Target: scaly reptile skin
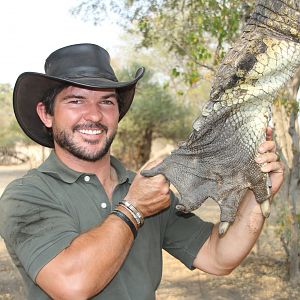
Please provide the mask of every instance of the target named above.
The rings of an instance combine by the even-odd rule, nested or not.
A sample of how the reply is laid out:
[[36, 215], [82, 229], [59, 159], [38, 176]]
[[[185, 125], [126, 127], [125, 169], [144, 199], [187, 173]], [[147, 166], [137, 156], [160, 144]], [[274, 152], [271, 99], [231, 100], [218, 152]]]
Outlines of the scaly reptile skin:
[[219, 204], [221, 212], [220, 218], [221, 222], [219, 229], [220, 234], [226, 232], [230, 223], [234, 221], [239, 203], [247, 189], [251, 189], [254, 193], [258, 202], [267, 208], [263, 213], [268, 216], [270, 189], [268, 182], [268, 175], [261, 172], [260, 167], [254, 160], [257, 154], [258, 147], [265, 139], [266, 128], [271, 114], [271, 106], [276, 94], [293, 75], [300, 64], [300, 0], [258, 0], [254, 11], [247, 23], [241, 36], [225, 57], [218, 69], [212, 88], [209, 101], [200, 115], [193, 124], [193, 130], [188, 139], [175, 150], [160, 164], [152, 169], [143, 171], [143, 176], [151, 176], [162, 174], [175, 186], [180, 195], [180, 204], [176, 209], [187, 212], [197, 209], [209, 196]]

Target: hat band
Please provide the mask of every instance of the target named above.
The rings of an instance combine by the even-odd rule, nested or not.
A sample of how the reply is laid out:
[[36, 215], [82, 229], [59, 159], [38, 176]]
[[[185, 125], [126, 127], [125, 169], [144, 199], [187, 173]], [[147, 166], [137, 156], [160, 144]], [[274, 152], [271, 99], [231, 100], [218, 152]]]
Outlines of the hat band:
[[68, 74], [64, 74], [59, 76], [65, 79], [76, 79], [85, 78], [98, 79], [102, 79], [103, 81], [107, 80], [108, 81], [113, 81], [117, 82], [117, 80], [116, 78], [111, 76], [107, 76], [107, 74], [90, 74], [87, 73], [83, 74], [75, 74], [77, 75], [71, 74], [73, 75]]
[[104, 78], [113, 81], [118, 81], [115, 75], [108, 72], [104, 73], [103, 72], [99, 72], [99, 68], [87, 67], [76, 67], [74, 68], [68, 68], [67, 73], [55, 72], [53, 69], [53, 72], [46, 72], [48, 75], [66, 79], [70, 79], [75, 78], [73, 79], [80, 78]]

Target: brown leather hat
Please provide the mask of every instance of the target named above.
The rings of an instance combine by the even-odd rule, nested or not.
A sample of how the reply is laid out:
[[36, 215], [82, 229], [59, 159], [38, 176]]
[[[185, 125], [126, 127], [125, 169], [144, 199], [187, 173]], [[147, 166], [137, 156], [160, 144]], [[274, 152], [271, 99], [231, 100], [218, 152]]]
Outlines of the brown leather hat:
[[22, 73], [18, 78], [14, 87], [13, 100], [13, 105], [16, 118], [23, 131], [32, 139], [36, 142], [44, 146], [52, 148], [54, 147], [53, 139], [49, 136], [45, 130], [44, 125], [40, 119], [36, 111], [37, 103], [41, 101], [46, 92], [55, 87], [63, 83], [84, 87], [97, 88], [115, 88], [119, 96], [120, 108], [120, 114], [119, 121], [126, 114], [133, 100], [135, 91], [136, 84], [143, 75], [145, 70], [143, 67], [138, 69], [135, 76], [131, 81], [123, 82], [118, 81], [110, 64], [110, 58], [108, 52], [100, 46], [92, 44], [76, 44], [59, 49], [52, 53], [47, 59], [45, 63], [45, 74], [30, 72]]

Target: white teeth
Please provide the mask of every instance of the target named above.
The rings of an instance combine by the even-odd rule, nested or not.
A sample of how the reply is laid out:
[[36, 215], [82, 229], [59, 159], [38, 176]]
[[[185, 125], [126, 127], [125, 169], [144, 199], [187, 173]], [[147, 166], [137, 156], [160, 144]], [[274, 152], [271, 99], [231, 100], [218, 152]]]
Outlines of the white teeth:
[[83, 130], [79, 130], [79, 132], [84, 134], [95, 135], [103, 133], [103, 130], [93, 130], [81, 129]]

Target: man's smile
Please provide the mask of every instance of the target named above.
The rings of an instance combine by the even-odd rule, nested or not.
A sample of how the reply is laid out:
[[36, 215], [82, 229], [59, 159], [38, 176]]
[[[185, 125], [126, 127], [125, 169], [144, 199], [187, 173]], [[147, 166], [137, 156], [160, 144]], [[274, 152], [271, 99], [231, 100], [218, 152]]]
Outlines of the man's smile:
[[108, 127], [98, 122], [97, 123], [89, 122], [85, 124], [80, 124], [76, 125], [73, 129], [73, 132], [77, 132], [76, 131], [83, 135], [91, 137], [96, 137], [108, 131]]
[[102, 130], [98, 129], [97, 130], [87, 129], [82, 129], [78, 131], [83, 134], [94, 135], [98, 135], [103, 133], [104, 132], [103, 128]]

